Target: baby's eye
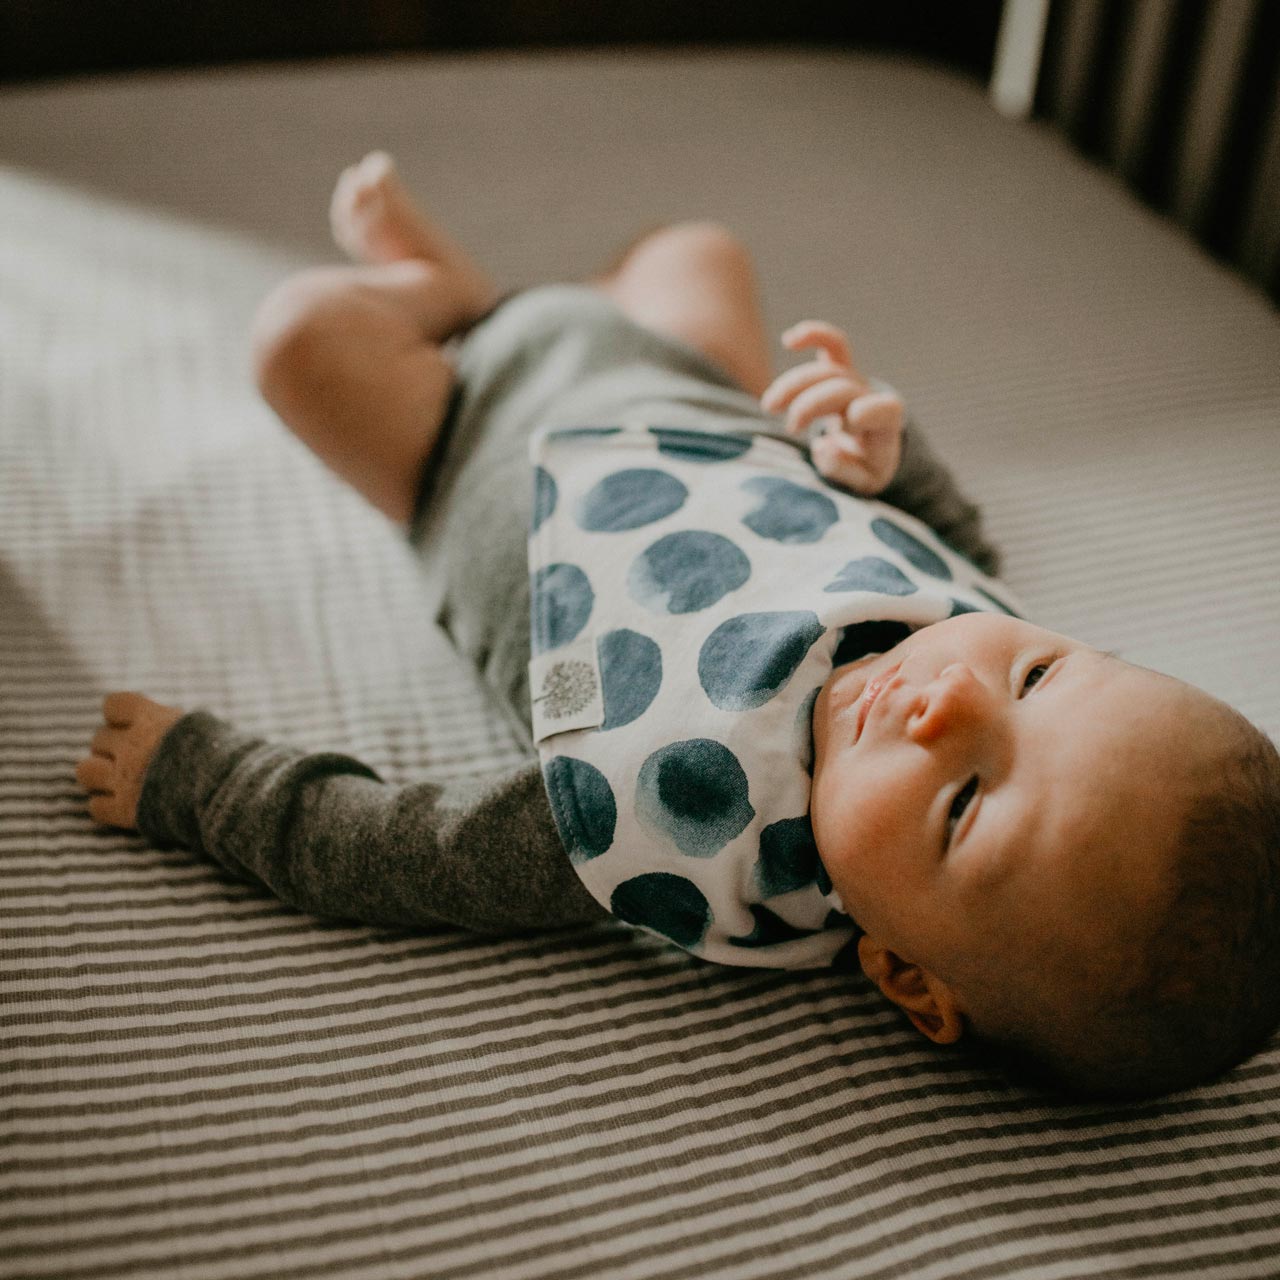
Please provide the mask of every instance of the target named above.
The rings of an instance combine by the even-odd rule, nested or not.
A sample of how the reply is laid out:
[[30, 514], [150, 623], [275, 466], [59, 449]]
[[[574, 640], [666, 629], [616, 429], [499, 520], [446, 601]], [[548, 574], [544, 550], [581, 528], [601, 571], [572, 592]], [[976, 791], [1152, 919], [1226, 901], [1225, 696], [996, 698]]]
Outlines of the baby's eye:
[[946, 839], [948, 846], [953, 838], [955, 829], [976, 793], [979, 780], [975, 774], [962, 788], [953, 799], [948, 811], [947, 822]]
[[1034, 666], [1027, 672], [1022, 685], [1022, 694], [1024, 694], [1036, 685], [1050, 669], [1050, 663], [1042, 663]]

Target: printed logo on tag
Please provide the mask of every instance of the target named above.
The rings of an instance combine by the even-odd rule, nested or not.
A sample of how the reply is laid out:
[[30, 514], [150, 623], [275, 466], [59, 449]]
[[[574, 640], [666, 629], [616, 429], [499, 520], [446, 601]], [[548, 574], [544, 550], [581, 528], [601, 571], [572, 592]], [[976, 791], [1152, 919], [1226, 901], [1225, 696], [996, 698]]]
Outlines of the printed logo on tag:
[[594, 637], [587, 637], [535, 658], [529, 663], [533, 737], [538, 741], [555, 734], [586, 728], [598, 727], [604, 720], [603, 692]]

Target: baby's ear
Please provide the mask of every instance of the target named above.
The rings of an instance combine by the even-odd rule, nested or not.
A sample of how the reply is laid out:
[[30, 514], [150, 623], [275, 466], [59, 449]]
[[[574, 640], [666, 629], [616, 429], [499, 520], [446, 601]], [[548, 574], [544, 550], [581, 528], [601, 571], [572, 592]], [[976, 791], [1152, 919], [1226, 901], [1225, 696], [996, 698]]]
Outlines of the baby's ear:
[[863, 971], [886, 997], [902, 1008], [917, 1029], [936, 1044], [950, 1044], [958, 1040], [964, 1032], [964, 1016], [957, 996], [947, 984], [923, 968], [906, 960], [865, 933], [859, 941], [858, 952]]

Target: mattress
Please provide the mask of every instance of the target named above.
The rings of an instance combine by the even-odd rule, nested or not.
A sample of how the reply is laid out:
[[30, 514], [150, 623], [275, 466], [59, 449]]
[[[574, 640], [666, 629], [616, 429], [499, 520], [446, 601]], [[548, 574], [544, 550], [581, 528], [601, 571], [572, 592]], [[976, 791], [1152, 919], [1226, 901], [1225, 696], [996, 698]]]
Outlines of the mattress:
[[393, 782], [500, 767], [518, 758], [511, 737], [433, 624], [434, 570], [289, 436], [254, 395], [245, 331], [258, 298], [293, 268], [336, 256], [324, 237], [327, 192], [339, 168], [375, 145], [396, 153], [407, 181], [511, 285], [584, 275], [638, 228], [672, 217], [714, 217], [734, 227], [758, 256], [771, 328], [814, 314], [848, 327], [862, 363], [897, 385], [986, 512], [1012, 587], [1040, 622], [1200, 684], [1280, 734], [1280, 514], [1280, 321], [1267, 302], [1045, 129], [996, 117], [977, 84], [924, 64], [850, 52], [723, 50], [424, 56], [93, 79], [0, 90], [0, 1277], [95, 1277], [862, 1277], [1274, 1276], [1280, 1263], [1280, 1043], [1210, 1085], [1152, 1103], [1066, 1106], [929, 1047], [861, 979], [715, 968], [615, 923], [540, 937], [391, 932], [302, 916], [191, 856], [91, 826], [72, 775], [107, 690], [132, 687], [305, 747], [353, 752]]

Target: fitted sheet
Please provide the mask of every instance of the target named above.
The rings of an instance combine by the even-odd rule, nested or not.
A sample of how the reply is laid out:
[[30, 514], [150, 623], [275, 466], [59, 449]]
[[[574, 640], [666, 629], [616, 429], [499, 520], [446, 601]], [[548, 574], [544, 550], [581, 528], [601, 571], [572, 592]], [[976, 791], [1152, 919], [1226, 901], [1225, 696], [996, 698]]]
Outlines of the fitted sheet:
[[1272, 1276], [1280, 1244], [1280, 1047], [1274, 1045], [1218, 1083], [1151, 1104], [1065, 1107], [931, 1049], [860, 980], [715, 968], [615, 924], [537, 938], [393, 933], [301, 916], [185, 855], [91, 827], [72, 776], [105, 690], [134, 687], [309, 747], [352, 751], [394, 781], [501, 766], [516, 757], [511, 736], [433, 624], [433, 578], [402, 540], [281, 428], [252, 392], [245, 334], [256, 300], [289, 270], [324, 254], [327, 191], [339, 167], [375, 145], [397, 153], [408, 181], [513, 285], [583, 274], [641, 226], [670, 217], [718, 217], [757, 252], [772, 329], [814, 314], [847, 326], [863, 363], [901, 388], [1005, 548], [1006, 580], [1040, 622], [1198, 682], [1278, 733], [1280, 322], [1265, 301], [1044, 130], [995, 117], [977, 85], [934, 68], [865, 54], [729, 51], [421, 57], [92, 79], [0, 90], [0, 1276], [55, 1277], [699, 1277]]

